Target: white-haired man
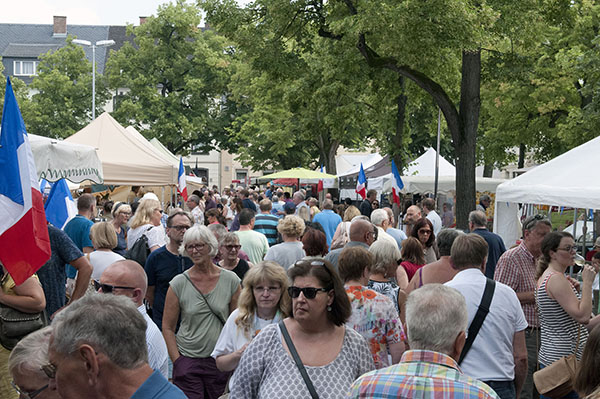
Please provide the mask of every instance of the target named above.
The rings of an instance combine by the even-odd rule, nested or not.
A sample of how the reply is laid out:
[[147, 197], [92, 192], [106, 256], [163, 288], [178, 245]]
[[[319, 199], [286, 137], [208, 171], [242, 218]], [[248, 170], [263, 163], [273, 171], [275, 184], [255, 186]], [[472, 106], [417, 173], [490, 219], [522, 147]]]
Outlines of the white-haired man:
[[371, 222], [376, 226], [378, 230], [378, 234], [377, 239], [389, 242], [393, 244], [396, 248], [400, 249], [396, 240], [389, 234], [386, 231], [390, 225], [388, 214], [385, 209], [375, 209], [371, 214]]
[[409, 294], [406, 305], [406, 328], [410, 350], [405, 352], [398, 364], [365, 374], [354, 382], [347, 397], [352, 398], [372, 398], [376, 399], [391, 398], [469, 398], [499, 398], [489, 386], [466, 375], [462, 372], [457, 363], [466, 340], [465, 330], [467, 326], [468, 314], [464, 297], [457, 290], [438, 284], [429, 284]]

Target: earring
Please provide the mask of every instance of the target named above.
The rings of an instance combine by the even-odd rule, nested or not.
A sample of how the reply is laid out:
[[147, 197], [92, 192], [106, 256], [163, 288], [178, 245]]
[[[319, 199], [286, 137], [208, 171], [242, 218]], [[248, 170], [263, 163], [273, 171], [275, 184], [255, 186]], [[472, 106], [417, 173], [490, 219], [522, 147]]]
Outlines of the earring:
[[331, 312], [332, 308], [331, 306], [327, 306], [327, 311]]

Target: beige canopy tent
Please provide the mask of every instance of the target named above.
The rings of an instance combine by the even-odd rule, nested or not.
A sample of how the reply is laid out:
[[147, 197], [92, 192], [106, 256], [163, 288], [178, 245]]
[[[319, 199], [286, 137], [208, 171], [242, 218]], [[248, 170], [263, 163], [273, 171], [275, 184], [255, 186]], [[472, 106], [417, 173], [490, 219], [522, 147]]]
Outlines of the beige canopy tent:
[[104, 174], [104, 183], [108, 185], [133, 185], [156, 186], [172, 185], [177, 183], [178, 168], [170, 162], [166, 160], [145, 144], [140, 142], [140, 138], [133, 135], [124, 128], [113, 118], [105, 112], [87, 126], [64, 141], [94, 146], [102, 163]]

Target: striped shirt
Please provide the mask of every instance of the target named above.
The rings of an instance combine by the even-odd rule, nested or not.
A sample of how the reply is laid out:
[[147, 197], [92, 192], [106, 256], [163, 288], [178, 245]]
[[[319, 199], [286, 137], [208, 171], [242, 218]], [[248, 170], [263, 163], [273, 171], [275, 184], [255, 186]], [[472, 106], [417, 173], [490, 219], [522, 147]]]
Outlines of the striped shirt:
[[489, 386], [481, 382], [463, 374], [454, 359], [442, 353], [424, 350], [410, 350], [404, 353], [399, 364], [365, 374], [354, 382], [346, 398], [415, 398], [456, 399], [492, 398], [499, 398]]
[[279, 220], [275, 215], [261, 214], [257, 214], [255, 218], [255, 222], [253, 230], [261, 233], [265, 235], [267, 239], [269, 246], [277, 245], [278, 235], [277, 227]]
[[[534, 292], [536, 289], [536, 281], [535, 277], [536, 265], [536, 260], [523, 242], [520, 245], [505, 252], [498, 260], [495, 271], [494, 280], [510, 286], [516, 293], [527, 292]], [[534, 303], [522, 303], [521, 305], [529, 327], [539, 327], [539, 320]]]
[[[587, 328], [579, 323], [570, 316], [555, 299], [552, 299], [547, 291], [547, 283], [550, 278], [557, 273], [550, 273], [544, 279], [537, 292], [536, 301], [538, 307], [541, 327], [541, 342], [539, 354], [539, 361], [542, 365], [547, 366], [564, 356], [567, 356], [575, 352], [577, 342], [578, 330], [580, 330], [580, 338], [579, 347], [577, 353], [577, 359], [581, 361], [581, 356], [588, 337], [588, 333]], [[579, 293], [572, 287], [575, 294], [580, 298]]]

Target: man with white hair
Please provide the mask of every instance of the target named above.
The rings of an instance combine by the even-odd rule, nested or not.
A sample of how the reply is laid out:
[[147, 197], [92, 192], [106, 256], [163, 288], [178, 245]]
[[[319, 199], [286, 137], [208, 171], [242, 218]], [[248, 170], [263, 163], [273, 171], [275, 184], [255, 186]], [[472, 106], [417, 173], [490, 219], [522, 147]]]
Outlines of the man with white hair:
[[99, 292], [125, 296], [130, 298], [137, 307], [138, 311], [142, 314], [147, 323], [146, 334], [146, 342], [148, 349], [148, 362], [151, 368], [158, 371], [166, 378], [168, 378], [169, 367], [168, 364], [168, 354], [166, 344], [161, 332], [149, 316], [146, 311], [143, 301], [146, 294], [147, 286], [147, 279], [145, 271], [137, 262], [129, 260], [123, 260], [114, 263], [107, 267], [103, 272], [100, 278], [100, 283], [95, 283]]
[[371, 214], [371, 222], [377, 227], [378, 231], [378, 240], [388, 241], [393, 244], [396, 248], [400, 249], [398, 245], [396, 240], [389, 234], [386, 231], [390, 225], [388, 214], [384, 209], [375, 209]]
[[298, 191], [293, 194], [292, 201], [295, 204], [296, 208], [295, 215], [298, 216], [298, 211], [299, 213], [300, 208], [307, 208], [308, 214], [309, 216], [310, 214], [310, 210], [309, 206], [305, 203], [305, 195], [300, 191]]
[[189, 196], [186, 203], [192, 216], [194, 220], [194, 225], [204, 225], [204, 214], [199, 205], [200, 203], [200, 197], [194, 194]]
[[165, 379], [160, 372], [153, 370], [147, 362], [148, 356], [145, 337], [147, 322], [131, 300], [116, 295], [88, 294], [60, 312], [53, 322], [48, 355], [49, 363], [41, 368], [50, 379], [50, 389], [56, 389], [62, 399], [77, 399], [84, 397], [91, 399], [114, 397], [138, 399], [175, 399], [186, 398], [183, 392]]
[[466, 340], [466, 330], [468, 318], [467, 308], [464, 297], [456, 290], [439, 284], [429, 284], [409, 294], [406, 305], [406, 329], [410, 350], [406, 351], [398, 364], [365, 374], [354, 382], [347, 397], [352, 398], [434, 398], [498, 398], [495, 392], [487, 385], [464, 374], [457, 363]]

